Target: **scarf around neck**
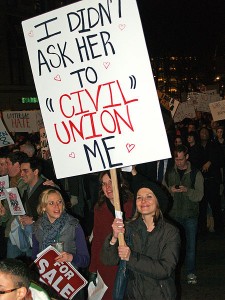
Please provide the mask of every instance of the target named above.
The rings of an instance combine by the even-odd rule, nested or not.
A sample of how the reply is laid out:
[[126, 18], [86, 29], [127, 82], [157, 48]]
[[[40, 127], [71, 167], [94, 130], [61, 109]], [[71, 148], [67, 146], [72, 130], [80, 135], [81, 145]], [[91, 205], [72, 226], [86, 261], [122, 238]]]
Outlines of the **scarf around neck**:
[[50, 222], [46, 213], [42, 216], [41, 224], [43, 229], [43, 238], [41, 248], [41, 250], [43, 250], [47, 247], [56, 242], [59, 242], [60, 234], [60, 233], [65, 225], [68, 221], [69, 219], [69, 215], [65, 212], [63, 212], [61, 216], [52, 223]]

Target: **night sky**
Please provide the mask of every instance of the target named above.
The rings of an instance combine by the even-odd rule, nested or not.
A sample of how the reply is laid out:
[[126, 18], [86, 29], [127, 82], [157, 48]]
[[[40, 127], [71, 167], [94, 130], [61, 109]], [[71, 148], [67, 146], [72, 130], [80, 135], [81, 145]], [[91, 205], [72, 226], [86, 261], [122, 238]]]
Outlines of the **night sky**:
[[215, 53], [216, 45], [221, 44], [222, 38], [225, 42], [225, 0], [154, 0], [138, 0], [138, 4], [146, 40], [150, 55], [206, 55], [211, 55]]

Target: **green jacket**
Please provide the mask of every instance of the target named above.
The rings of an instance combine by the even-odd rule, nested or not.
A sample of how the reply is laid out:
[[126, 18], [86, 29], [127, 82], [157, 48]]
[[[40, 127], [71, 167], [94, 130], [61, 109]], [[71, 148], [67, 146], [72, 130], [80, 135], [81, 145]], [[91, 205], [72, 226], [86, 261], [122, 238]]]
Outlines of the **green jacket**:
[[[191, 165], [188, 161], [188, 166], [181, 180], [176, 166], [169, 171], [167, 178], [167, 182], [163, 182], [168, 188], [173, 198], [173, 202], [172, 207], [169, 214], [173, 219], [179, 218], [183, 218], [198, 217], [199, 211], [199, 203], [202, 199], [204, 194], [204, 179], [200, 171], [197, 172], [195, 179], [194, 188], [190, 178], [191, 169]], [[171, 193], [171, 187], [175, 185], [182, 185], [188, 188], [187, 192], [175, 193]]]

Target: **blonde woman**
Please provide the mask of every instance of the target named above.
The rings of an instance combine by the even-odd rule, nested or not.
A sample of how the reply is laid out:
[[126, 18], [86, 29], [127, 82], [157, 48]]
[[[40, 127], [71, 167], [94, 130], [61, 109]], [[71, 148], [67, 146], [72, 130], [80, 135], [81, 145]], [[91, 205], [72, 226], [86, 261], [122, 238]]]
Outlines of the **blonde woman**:
[[37, 209], [40, 217], [34, 224], [33, 245], [33, 259], [35, 259], [38, 253], [47, 247], [57, 242], [63, 242], [64, 248], [61, 254], [55, 259], [59, 262], [70, 262], [77, 268], [84, 268], [88, 266], [90, 258], [83, 230], [80, 225], [79, 221], [65, 211], [65, 203], [59, 191], [54, 189], [47, 189], [40, 196], [39, 205]]

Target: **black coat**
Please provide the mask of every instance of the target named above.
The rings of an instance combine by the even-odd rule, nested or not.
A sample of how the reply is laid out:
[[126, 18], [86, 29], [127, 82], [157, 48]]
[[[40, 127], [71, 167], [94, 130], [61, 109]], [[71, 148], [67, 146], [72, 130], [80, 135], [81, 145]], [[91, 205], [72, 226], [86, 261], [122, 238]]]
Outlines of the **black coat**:
[[[175, 269], [179, 258], [180, 238], [178, 229], [172, 225], [161, 219], [159, 221], [153, 232], [148, 232], [142, 218], [138, 218], [138, 219], [128, 224], [131, 235], [131, 255], [127, 264], [129, 271], [129, 276], [125, 299], [148, 300], [176, 300], [176, 290], [174, 276]], [[109, 243], [111, 237], [108, 237], [104, 244], [102, 254], [102, 261], [107, 265], [112, 265], [117, 264], [119, 260], [117, 250], [118, 244], [111, 246]]]

